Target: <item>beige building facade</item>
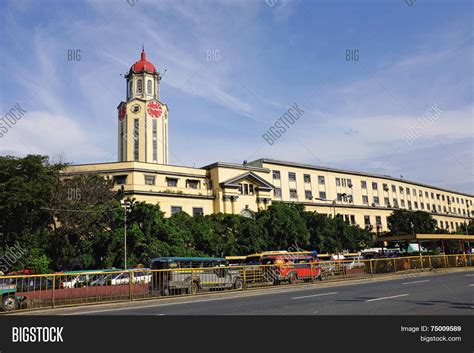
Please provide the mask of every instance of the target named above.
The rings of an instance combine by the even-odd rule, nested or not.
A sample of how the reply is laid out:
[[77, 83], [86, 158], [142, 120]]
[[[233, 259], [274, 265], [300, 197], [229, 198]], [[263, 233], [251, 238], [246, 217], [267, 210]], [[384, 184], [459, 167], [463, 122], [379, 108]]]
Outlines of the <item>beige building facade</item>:
[[160, 101], [159, 88], [161, 77], [142, 50], [141, 58], [133, 65], [126, 76], [127, 100], [118, 104], [118, 162], [76, 165], [70, 166], [64, 172], [64, 177], [92, 173], [113, 179], [116, 188], [123, 188], [126, 198], [158, 204], [167, 216], [182, 211], [194, 216], [221, 212], [251, 216], [253, 212], [266, 208], [274, 201], [303, 204], [307, 210], [330, 215], [336, 214], [353, 224], [379, 231], [387, 231], [387, 217], [397, 208], [430, 212], [441, 228], [453, 231], [473, 218], [473, 195], [388, 176], [323, 167], [306, 164], [267, 159], [260, 159], [243, 164], [217, 162], [200, 168], [168, 165], [168, 106]]

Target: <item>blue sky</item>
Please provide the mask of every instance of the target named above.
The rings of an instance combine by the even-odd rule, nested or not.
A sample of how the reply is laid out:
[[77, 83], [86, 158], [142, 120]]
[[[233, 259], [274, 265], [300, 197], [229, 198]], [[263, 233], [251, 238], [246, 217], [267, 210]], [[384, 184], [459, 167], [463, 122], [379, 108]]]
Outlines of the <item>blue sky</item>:
[[[84, 1], [15, 0], [2, 2], [0, 48], [0, 112], [2, 117], [17, 102], [29, 112], [0, 139], [0, 154], [24, 155], [29, 153], [42, 154], [75, 163], [116, 161], [117, 105], [126, 95], [123, 75], [137, 59], [143, 42], [149, 59], [164, 76], [161, 86], [161, 100], [169, 105], [170, 162], [174, 164], [199, 167], [215, 161], [238, 162], [265, 157], [386, 174], [474, 194], [473, 45], [473, 3], [469, 1], [416, 1], [411, 7], [403, 0], [384, 1], [236, 0], [220, 1], [148, 1], [144, 0]], [[295, 102], [304, 110], [303, 116], [272, 146], [261, 137]], [[402, 137], [434, 104], [443, 111], [436, 120], [424, 128], [414, 143], [408, 144]], [[81, 50], [81, 61], [68, 62], [67, 53], [70, 48]], [[359, 61], [346, 61], [346, 50], [359, 50]], [[218, 50], [220, 60], [208, 60], [208, 51]]]

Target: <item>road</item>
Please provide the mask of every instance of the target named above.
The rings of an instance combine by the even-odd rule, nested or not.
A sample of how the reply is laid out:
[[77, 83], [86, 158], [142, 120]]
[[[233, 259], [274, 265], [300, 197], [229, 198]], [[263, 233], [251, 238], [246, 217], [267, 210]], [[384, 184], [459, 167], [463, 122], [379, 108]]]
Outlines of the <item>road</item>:
[[33, 312], [28, 313], [48, 315], [54, 314], [67, 315], [237, 315], [435, 315], [474, 315], [474, 270], [466, 271], [419, 275], [415, 277], [398, 277], [388, 280], [371, 280], [355, 283], [329, 283], [243, 292], [159, 300], [122, 303], [118, 305], [110, 305], [91, 306]]

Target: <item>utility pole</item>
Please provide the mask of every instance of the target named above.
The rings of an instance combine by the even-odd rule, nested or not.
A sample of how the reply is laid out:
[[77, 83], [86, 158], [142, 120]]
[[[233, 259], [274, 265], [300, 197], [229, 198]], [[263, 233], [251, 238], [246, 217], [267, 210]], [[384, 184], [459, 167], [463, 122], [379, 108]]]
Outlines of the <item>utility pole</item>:
[[131, 202], [127, 201], [121, 200], [121, 205], [124, 210], [124, 268], [126, 271], [127, 267], [127, 212], [130, 212], [131, 204]]

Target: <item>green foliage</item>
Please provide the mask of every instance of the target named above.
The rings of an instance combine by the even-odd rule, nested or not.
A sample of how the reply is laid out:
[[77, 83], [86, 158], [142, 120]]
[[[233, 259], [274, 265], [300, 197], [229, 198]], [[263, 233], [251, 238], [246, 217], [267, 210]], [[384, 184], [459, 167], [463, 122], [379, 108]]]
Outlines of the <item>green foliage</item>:
[[408, 210], [398, 209], [393, 212], [388, 218], [388, 226], [392, 235], [399, 235], [417, 233], [421, 233], [430, 234], [435, 233], [436, 229], [436, 222], [433, 218], [430, 213], [425, 212], [421, 211], [412, 211]]

